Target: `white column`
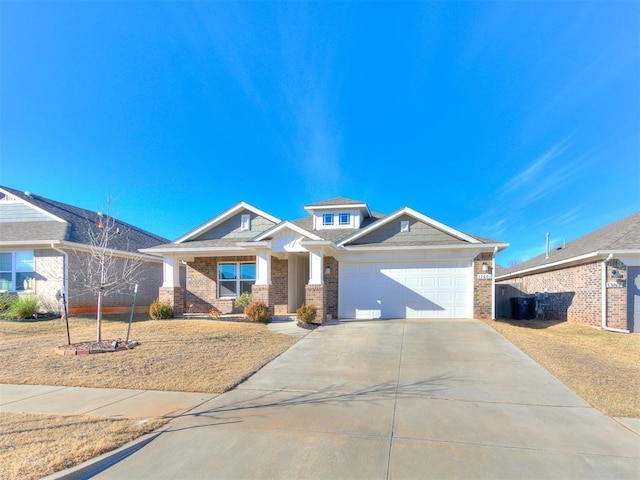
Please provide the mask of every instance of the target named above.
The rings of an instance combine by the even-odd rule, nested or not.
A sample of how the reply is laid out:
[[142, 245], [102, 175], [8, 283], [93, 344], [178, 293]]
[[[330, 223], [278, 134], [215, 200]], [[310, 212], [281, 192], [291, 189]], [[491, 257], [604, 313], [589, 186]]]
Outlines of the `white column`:
[[256, 285], [271, 285], [271, 256], [268, 250], [263, 251], [259, 251], [256, 255]]
[[180, 287], [180, 262], [176, 257], [172, 256], [163, 256], [163, 287]]
[[309, 254], [309, 285], [323, 285], [323, 257], [321, 253], [317, 253], [310, 251]]

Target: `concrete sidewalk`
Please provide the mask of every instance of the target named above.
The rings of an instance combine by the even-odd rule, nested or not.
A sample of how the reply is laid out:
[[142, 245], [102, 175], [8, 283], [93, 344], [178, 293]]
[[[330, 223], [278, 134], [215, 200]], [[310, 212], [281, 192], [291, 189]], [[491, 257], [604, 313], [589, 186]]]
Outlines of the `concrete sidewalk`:
[[23, 385], [10, 385], [2, 384], [0, 388], [0, 412], [45, 414], [54, 415], [93, 415], [135, 419], [157, 417], [173, 418], [178, 416], [214, 398], [219, 394], [211, 394], [121, 389], [111, 389]]

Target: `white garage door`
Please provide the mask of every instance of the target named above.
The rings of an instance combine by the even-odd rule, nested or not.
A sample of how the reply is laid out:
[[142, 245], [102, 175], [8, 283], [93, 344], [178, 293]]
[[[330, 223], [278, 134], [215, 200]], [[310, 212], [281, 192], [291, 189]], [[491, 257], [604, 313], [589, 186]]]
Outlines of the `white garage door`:
[[339, 314], [341, 318], [471, 318], [473, 293], [472, 288], [472, 272], [470, 262], [439, 263], [340, 264], [339, 275]]

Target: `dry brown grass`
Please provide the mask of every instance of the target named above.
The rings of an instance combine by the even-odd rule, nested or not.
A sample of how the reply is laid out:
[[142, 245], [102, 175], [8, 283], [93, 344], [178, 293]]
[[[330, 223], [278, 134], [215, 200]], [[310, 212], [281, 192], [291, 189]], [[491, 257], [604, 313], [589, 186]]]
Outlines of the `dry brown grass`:
[[99, 417], [79, 416], [60, 416], [0, 413], [0, 479], [36, 479], [81, 463], [118, 447], [165, 424], [166, 420], [152, 419], [142, 422], [129, 419], [111, 419]]
[[[136, 321], [132, 326], [130, 338], [142, 343], [134, 349], [112, 353], [72, 356], [62, 356], [54, 353], [55, 347], [67, 344], [66, 328], [63, 319], [38, 322], [0, 322], [0, 383], [31, 384], [221, 393], [236, 385], [296, 342], [295, 338], [273, 333], [265, 325], [201, 320]], [[153, 419], [141, 424], [131, 420], [84, 416], [59, 416], [12, 414], [0, 414], [0, 479], [37, 478], [75, 465], [120, 446], [164, 424], [165, 420]], [[70, 322], [71, 342], [95, 340], [95, 319], [71, 318]], [[103, 322], [102, 339], [126, 338], [127, 318], [114, 318]]]
[[[133, 323], [130, 338], [142, 343], [134, 349], [112, 353], [72, 356], [61, 356], [54, 352], [55, 347], [67, 344], [65, 322], [58, 319], [40, 322], [0, 322], [0, 383], [50, 385], [221, 393], [234, 386], [295, 343], [295, 338], [271, 332], [265, 325], [204, 320], [187, 320], [141, 321]], [[71, 343], [95, 340], [95, 319], [71, 318], [70, 323]], [[126, 338], [127, 321], [108, 321], [103, 322], [102, 339]]]
[[488, 321], [487, 323], [553, 374], [590, 404], [607, 415], [617, 417], [631, 417], [640, 418], [640, 341], [640, 336], [606, 332], [600, 329], [576, 324], [535, 321]]

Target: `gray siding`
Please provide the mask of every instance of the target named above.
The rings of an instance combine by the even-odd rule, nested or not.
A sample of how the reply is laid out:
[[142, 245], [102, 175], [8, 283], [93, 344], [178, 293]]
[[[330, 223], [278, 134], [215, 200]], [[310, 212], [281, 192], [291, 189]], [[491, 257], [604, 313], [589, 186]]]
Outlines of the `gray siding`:
[[[406, 244], [407, 242], [424, 243], [432, 243], [437, 245], [466, 243], [464, 241], [454, 237], [431, 226], [419, 221], [408, 215], [404, 215], [382, 226], [368, 234], [350, 243], [351, 245], [376, 244], [385, 243], [390, 244], [399, 243]], [[410, 232], [400, 232], [401, 221], [409, 221], [410, 227]]]
[[[276, 224], [269, 220], [246, 210], [234, 216], [222, 223], [212, 228], [193, 240], [232, 239], [236, 239], [240, 241], [245, 240], [249, 240], [264, 231]], [[251, 229], [246, 231], [240, 231], [241, 215], [248, 213], [251, 215]]]
[[0, 206], [0, 223], [48, 221], [55, 221], [53, 218], [27, 205], [20, 203], [3, 203]]

